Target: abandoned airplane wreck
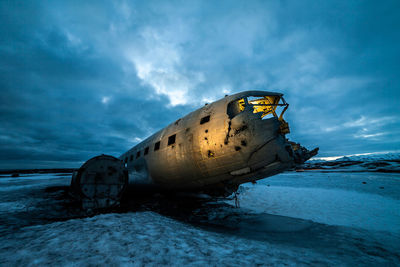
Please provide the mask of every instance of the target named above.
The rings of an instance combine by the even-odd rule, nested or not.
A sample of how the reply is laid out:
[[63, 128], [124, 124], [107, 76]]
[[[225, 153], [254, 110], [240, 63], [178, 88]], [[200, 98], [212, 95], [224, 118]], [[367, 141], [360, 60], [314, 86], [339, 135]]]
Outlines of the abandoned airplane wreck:
[[117, 158], [105, 155], [95, 157], [87, 161], [73, 176], [71, 184], [74, 193], [82, 202], [83, 208], [102, 208], [117, 205], [128, 185], [145, 185], [166, 190], [203, 193], [213, 196], [228, 196], [237, 190], [240, 184], [254, 181], [277, 174], [304, 162], [318, 153], [318, 148], [310, 151], [298, 144], [290, 141], [284, 136], [290, 132], [288, 123], [282, 117], [289, 106], [280, 93], [261, 91], [246, 91], [225, 97], [205, 106], [179, 119], [135, 146]]

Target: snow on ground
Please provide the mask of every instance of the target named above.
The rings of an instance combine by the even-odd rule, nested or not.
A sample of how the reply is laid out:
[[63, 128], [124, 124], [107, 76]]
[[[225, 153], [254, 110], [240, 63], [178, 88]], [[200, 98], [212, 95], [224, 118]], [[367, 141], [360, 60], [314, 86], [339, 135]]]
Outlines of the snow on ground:
[[[365, 265], [400, 265], [400, 175], [383, 173], [324, 173], [316, 171], [288, 172], [260, 181], [255, 185], [245, 184], [239, 195], [240, 208], [234, 208], [234, 200], [210, 202], [185, 210], [182, 206], [187, 205], [187, 199], [178, 199], [172, 204], [163, 198], [153, 200], [160, 202], [135, 211], [131, 210], [80, 218], [71, 208], [63, 204], [66, 200], [60, 188], [69, 184], [70, 176], [43, 175], [14, 178], [0, 178], [0, 266], [19, 265], [151, 265], [231, 266], [236, 265], [307, 265], [332, 266]], [[173, 212], [182, 208], [183, 212]]]
[[196, 227], [150, 212], [142, 212], [138, 213], [116, 214], [101, 215], [91, 218], [54, 223], [50, 225], [27, 227], [13, 237], [3, 249], [12, 251], [12, 255], [1, 255], [8, 260], [3, 263], [22, 265], [32, 264], [39, 265], [45, 264], [60, 265], [67, 265], [71, 263], [78, 265], [117, 265], [121, 264], [154, 265], [173, 265], [177, 266], [190, 265], [204, 266], [229, 265], [251, 265], [268, 263], [273, 264], [296, 263], [335, 264], [339, 261], [301, 247], [295, 247], [285, 244], [272, 244], [264, 240], [252, 240], [229, 234], [209, 231]]
[[[258, 212], [288, 216], [305, 219], [327, 224], [348, 226], [380, 231], [387, 231], [400, 234], [400, 175], [367, 173], [345, 175], [337, 173], [328, 174], [319, 172], [309, 172], [301, 174], [289, 172], [280, 175], [275, 178], [266, 179], [255, 185], [247, 184], [243, 186], [244, 192], [238, 195], [242, 207]], [[283, 187], [279, 179], [287, 176], [286, 182]], [[300, 176], [310, 176], [300, 181], [296, 180]], [[291, 180], [293, 186], [288, 186]]]
[[261, 186], [255, 186], [239, 197], [242, 208], [247, 208], [262, 213], [275, 214], [310, 220], [317, 222], [334, 225], [339, 225], [363, 228], [371, 230], [394, 232], [400, 234], [400, 200], [396, 200], [372, 194], [361, 193], [338, 189], [334, 191], [327, 189], [305, 188], [295, 188], [278, 186], [267, 189]]

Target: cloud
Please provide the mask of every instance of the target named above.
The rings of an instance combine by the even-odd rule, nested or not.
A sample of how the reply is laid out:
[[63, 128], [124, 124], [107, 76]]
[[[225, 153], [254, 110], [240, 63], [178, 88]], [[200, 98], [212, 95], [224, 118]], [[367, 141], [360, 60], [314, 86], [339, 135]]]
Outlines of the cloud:
[[355, 134], [354, 137], [356, 138], [360, 138], [367, 139], [380, 137], [381, 136], [386, 134], [384, 133], [383, 133], [379, 132], [381, 133], [367, 134]]
[[285, 116], [292, 129], [290, 138], [309, 147], [321, 146], [320, 155], [330, 156], [400, 149], [399, 100], [400, 96], [399, 67], [400, 53], [398, 47], [400, 37], [394, 29], [399, 25], [398, 2], [391, 1], [377, 5], [365, 2], [267, 2], [263, 1], [237, 2], [172, 1], [133, 2], [127, 1], [84, 3], [76, 1], [18, 2], [2, 1], [0, 5], [1, 26], [0, 53], [0, 167], [17, 166], [71, 166], [98, 154], [105, 153], [117, 156], [156, 131], [204, 104], [240, 91], [257, 89], [283, 92], [290, 106]]

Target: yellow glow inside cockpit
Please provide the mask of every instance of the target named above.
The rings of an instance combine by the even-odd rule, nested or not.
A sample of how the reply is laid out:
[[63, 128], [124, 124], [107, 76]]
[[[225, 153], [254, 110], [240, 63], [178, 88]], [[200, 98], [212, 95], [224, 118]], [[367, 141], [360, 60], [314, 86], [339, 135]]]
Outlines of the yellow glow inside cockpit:
[[275, 111], [277, 107], [278, 101], [279, 103], [280, 97], [278, 96], [265, 96], [263, 97], [258, 99], [252, 100], [249, 101], [249, 104], [253, 105], [253, 113], [262, 113], [261, 118], [265, 117], [267, 115], [272, 113], [274, 115], [273, 116], [277, 117]]
[[243, 98], [241, 99], [239, 99], [238, 102], [240, 111], [243, 111], [245, 108], [245, 102]]
[[[279, 121], [283, 121], [283, 114], [286, 110], [288, 108], [288, 104], [279, 96], [255, 96], [257, 97], [250, 96], [242, 98], [232, 102], [228, 106], [228, 114], [231, 118], [235, 116], [246, 109], [251, 110], [255, 113], [259, 113], [262, 119], [268, 115], [275, 117], [278, 117]], [[277, 111], [277, 107], [283, 108], [283, 110], [279, 109]], [[280, 113], [279, 117], [275, 112], [279, 112]]]

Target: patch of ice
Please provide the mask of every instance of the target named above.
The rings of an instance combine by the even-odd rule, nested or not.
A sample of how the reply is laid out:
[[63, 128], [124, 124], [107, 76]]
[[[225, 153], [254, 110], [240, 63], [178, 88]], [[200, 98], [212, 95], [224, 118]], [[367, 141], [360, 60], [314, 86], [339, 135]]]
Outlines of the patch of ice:
[[316, 222], [333, 225], [339, 225], [357, 227], [372, 230], [387, 231], [396, 233], [400, 233], [400, 200], [385, 197], [373, 194], [363, 193], [338, 189], [306, 188], [275, 186], [267, 187], [264, 185], [255, 185], [249, 190], [247, 190], [239, 196], [240, 206], [258, 212], [287, 216], [311, 220]]

